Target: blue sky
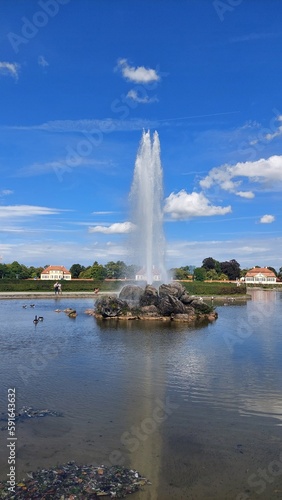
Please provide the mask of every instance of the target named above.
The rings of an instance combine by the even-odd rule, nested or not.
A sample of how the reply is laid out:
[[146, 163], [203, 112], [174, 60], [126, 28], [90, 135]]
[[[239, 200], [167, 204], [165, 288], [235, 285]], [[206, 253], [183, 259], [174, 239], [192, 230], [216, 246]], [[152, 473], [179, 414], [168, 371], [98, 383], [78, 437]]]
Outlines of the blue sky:
[[55, 264], [68, 266], [77, 262], [84, 265], [120, 260], [131, 263], [127, 254], [129, 222], [128, 196], [133, 176], [134, 163], [143, 128], [159, 132], [164, 180], [164, 227], [167, 245], [167, 268], [200, 264], [203, 259], [210, 256], [220, 261], [236, 259], [242, 268], [256, 265], [280, 268], [282, 264], [281, 192], [282, 188], [282, 108], [281, 75], [282, 31], [281, 27], [282, 5], [281, 0], [133, 0], [0, 0], [0, 100], [0, 254], [3, 262], [9, 263], [15, 260], [27, 265]]

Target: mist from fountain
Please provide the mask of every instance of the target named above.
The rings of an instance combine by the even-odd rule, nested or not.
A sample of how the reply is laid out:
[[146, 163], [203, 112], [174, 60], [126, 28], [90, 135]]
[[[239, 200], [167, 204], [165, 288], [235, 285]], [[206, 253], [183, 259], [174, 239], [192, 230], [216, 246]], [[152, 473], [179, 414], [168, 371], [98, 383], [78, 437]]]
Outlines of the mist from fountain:
[[160, 143], [158, 133], [154, 132], [152, 140], [151, 138], [150, 131], [143, 131], [142, 137], [136, 159], [135, 164], [133, 180], [130, 195], [130, 202], [132, 210], [132, 221], [135, 226], [135, 230], [132, 234], [132, 256], [134, 261], [143, 268], [147, 283], [152, 285], [154, 272], [158, 271], [160, 273], [162, 282], [166, 282], [165, 253], [165, 240], [163, 228], [163, 212], [162, 208], [163, 196], [163, 174], [160, 155]]

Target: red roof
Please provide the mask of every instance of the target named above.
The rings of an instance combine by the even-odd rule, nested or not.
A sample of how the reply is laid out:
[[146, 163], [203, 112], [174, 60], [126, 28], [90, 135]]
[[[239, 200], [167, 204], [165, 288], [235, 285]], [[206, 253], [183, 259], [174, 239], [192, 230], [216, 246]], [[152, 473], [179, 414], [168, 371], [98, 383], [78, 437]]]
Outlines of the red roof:
[[43, 270], [41, 274], [48, 274], [53, 271], [60, 271], [64, 273], [65, 274], [72, 274], [63, 266], [53, 266], [51, 265], [49, 266]]
[[265, 276], [272, 277], [276, 277], [275, 273], [271, 270], [266, 267], [267, 268], [261, 268], [255, 267], [257, 268], [253, 268], [248, 271], [245, 276], [248, 277], [253, 277], [257, 275], [258, 274], [262, 274]]

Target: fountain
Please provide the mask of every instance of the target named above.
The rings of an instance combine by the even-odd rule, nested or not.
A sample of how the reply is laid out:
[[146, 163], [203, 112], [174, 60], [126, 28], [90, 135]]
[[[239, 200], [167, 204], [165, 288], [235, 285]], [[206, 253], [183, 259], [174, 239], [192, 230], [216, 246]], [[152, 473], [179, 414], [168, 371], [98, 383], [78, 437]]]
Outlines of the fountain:
[[165, 241], [163, 229], [162, 203], [163, 197], [163, 175], [160, 157], [160, 143], [157, 131], [153, 135], [153, 139], [151, 139], [150, 132], [143, 131], [142, 137], [136, 159], [133, 180], [130, 195], [130, 201], [132, 209], [132, 221], [136, 230], [132, 233], [130, 246], [134, 260], [141, 268], [146, 281], [150, 284], [154, 281], [153, 276], [157, 269], [163, 282], [166, 282], [165, 253]]
[[149, 131], [144, 131], [136, 159], [132, 186], [130, 196], [132, 211], [132, 218], [135, 228], [132, 234], [132, 246], [134, 261], [143, 267], [142, 271], [143, 279], [148, 283], [145, 288], [135, 285], [125, 285], [120, 292], [118, 297], [114, 296], [105, 296], [97, 300], [93, 314], [98, 319], [108, 319], [131, 320], [135, 319], [177, 321], [192, 323], [200, 321], [213, 321], [218, 317], [213, 307], [189, 295], [183, 285], [177, 282], [167, 284], [161, 284], [157, 290], [152, 284], [155, 270], [157, 266], [161, 278], [164, 283], [166, 279], [165, 260], [165, 242], [163, 230], [162, 204], [163, 196], [163, 179], [160, 157], [160, 146], [158, 132], [154, 133], [152, 141]]

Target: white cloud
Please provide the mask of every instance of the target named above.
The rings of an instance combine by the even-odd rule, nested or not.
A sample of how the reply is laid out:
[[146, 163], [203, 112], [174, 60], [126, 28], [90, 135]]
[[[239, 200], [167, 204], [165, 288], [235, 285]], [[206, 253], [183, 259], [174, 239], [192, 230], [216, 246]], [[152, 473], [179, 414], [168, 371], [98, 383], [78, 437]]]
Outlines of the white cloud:
[[39, 215], [50, 215], [62, 213], [62, 209], [57, 209], [37, 206], [27, 205], [14, 205], [12, 206], [0, 206], [0, 218], [21, 217], [29, 217]]
[[267, 215], [267, 214], [263, 216], [260, 219], [260, 223], [262, 223], [266, 224], [271, 223], [275, 221], [275, 217], [272, 215]]
[[45, 67], [49, 66], [49, 64], [43, 55], [40, 55], [38, 58], [38, 64], [43, 67]]
[[[277, 187], [277, 183], [282, 182], [282, 156], [275, 155], [265, 159], [263, 158], [253, 162], [240, 162], [232, 166], [227, 164], [219, 167], [213, 168], [205, 178], [200, 181], [201, 187], [208, 189], [214, 185], [219, 185], [222, 189], [240, 196], [250, 198], [254, 197], [252, 191], [237, 191], [237, 189], [242, 183], [242, 177], [247, 179], [253, 183], [258, 183], [267, 185], [268, 189], [272, 185]], [[240, 180], [232, 180], [236, 178]]]
[[144, 67], [144, 66], [135, 67], [129, 65], [127, 59], [123, 58], [118, 60], [117, 67], [122, 73], [123, 77], [128, 80], [135, 83], [146, 83], [155, 82], [160, 80], [160, 76], [158, 74], [156, 70]]
[[89, 227], [89, 232], [92, 233], [114, 234], [125, 234], [130, 232], [134, 230], [134, 225], [130, 222], [124, 222], [122, 223], [114, 223], [109, 226], [105, 226], [99, 225], [93, 227]]
[[149, 98], [146, 94], [143, 98], [139, 95], [138, 95], [137, 91], [132, 89], [132, 90], [129, 91], [126, 97], [138, 103], [144, 104], [148, 104], [153, 102], [157, 102], [159, 100], [155, 97]]
[[245, 198], [250, 199], [254, 198], [255, 195], [254, 194], [252, 191], [239, 191], [235, 193], [238, 196]]
[[0, 75], [7, 76], [11, 76], [16, 80], [18, 79], [18, 75], [20, 66], [18, 63], [0, 62]]
[[231, 206], [223, 207], [211, 205], [209, 201], [203, 193], [198, 193], [194, 192], [190, 194], [183, 190], [179, 191], [181, 192], [176, 193], [172, 193], [166, 198], [165, 203], [164, 212], [170, 214], [173, 219], [187, 219], [195, 217], [209, 216], [218, 215], [224, 215], [231, 212]]

